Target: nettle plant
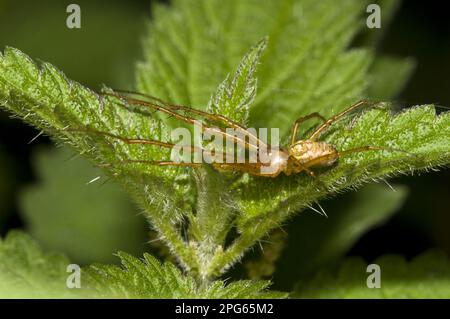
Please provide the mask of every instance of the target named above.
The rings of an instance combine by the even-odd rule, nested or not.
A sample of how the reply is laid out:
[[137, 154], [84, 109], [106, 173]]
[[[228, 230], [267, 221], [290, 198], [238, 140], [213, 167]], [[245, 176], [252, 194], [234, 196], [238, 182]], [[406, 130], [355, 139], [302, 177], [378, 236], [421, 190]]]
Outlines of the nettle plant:
[[[317, 179], [303, 173], [273, 178], [258, 177], [243, 173], [219, 171], [206, 164], [199, 168], [163, 167], [141, 163], [123, 163], [131, 159], [158, 161], [170, 159], [170, 149], [149, 145], [129, 144], [113, 136], [170, 142], [170, 130], [180, 126], [180, 121], [135, 105], [129, 105], [118, 97], [101, 95], [71, 80], [49, 63], [36, 64], [19, 50], [7, 47], [0, 57], [0, 102], [7, 110], [85, 156], [125, 189], [143, 209], [151, 226], [170, 250], [177, 266], [169, 261], [162, 264], [147, 253], [142, 260], [124, 253], [119, 253], [123, 266], [93, 265], [83, 269], [83, 292], [93, 296], [243, 298], [286, 297], [285, 293], [267, 291], [269, 281], [247, 280], [232, 282], [227, 285], [219, 278], [242, 258], [246, 252], [281, 226], [291, 217], [326, 197], [395, 175], [412, 173], [446, 165], [450, 160], [450, 115], [444, 112], [437, 116], [433, 105], [415, 106], [394, 114], [389, 103], [380, 103], [349, 115], [329, 128], [320, 138], [340, 150], [369, 145], [403, 150], [408, 153], [385, 150], [348, 154], [332, 166], [316, 170]], [[328, 118], [365, 96], [386, 100], [398, 93], [412, 70], [411, 60], [375, 56], [374, 47], [378, 37], [365, 33], [361, 37], [364, 48], [348, 48], [364, 23], [365, 1], [345, 0], [336, 5], [333, 0], [264, 1], [174, 0], [170, 6], [155, 5], [145, 44], [144, 61], [138, 63], [136, 69], [136, 90], [174, 103], [187, 105], [224, 116], [247, 127], [279, 127], [283, 142], [287, 141], [292, 125], [298, 117], [317, 112]], [[65, 268], [69, 262], [61, 256], [45, 255], [24, 234], [13, 232], [0, 244], [0, 285], [26, 287], [29, 280], [33, 287], [48, 287], [48, 281], [55, 285], [43, 292], [33, 291], [32, 295], [70, 295], [65, 288]], [[299, 290], [293, 296], [308, 296], [308, 290], [315, 283], [322, 288], [324, 278], [320, 277], [304, 290]], [[298, 138], [304, 138], [314, 127], [312, 122], [301, 129]], [[383, 16], [388, 18], [396, 5], [390, 2]], [[432, 255], [425, 260], [439, 259], [444, 270], [449, 262]], [[94, 134], [95, 131], [107, 132], [112, 135]], [[411, 272], [417, 272], [418, 267], [411, 265]]]

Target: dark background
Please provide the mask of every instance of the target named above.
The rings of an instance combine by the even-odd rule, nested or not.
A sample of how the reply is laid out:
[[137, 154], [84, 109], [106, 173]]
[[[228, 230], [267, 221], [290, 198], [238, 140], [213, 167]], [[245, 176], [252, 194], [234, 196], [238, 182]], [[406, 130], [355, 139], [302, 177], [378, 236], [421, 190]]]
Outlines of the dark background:
[[[83, 13], [83, 27], [79, 30], [67, 30], [55, 31], [54, 25], [65, 22], [67, 1], [39, 1], [39, 5], [31, 1], [0, 1], [0, 47], [7, 45], [19, 48], [31, 56], [50, 62], [65, 72], [71, 78], [96, 89], [103, 83], [113, 87], [132, 87], [134, 62], [140, 55], [140, 38], [145, 32], [145, 19], [150, 16], [148, 0], [95, 2], [77, 1], [82, 7], [96, 7], [96, 21], [87, 11]], [[448, 79], [450, 75], [450, 17], [444, 1], [404, 1], [379, 46], [379, 52], [400, 56], [411, 56], [417, 60], [417, 68], [412, 78], [398, 100], [401, 104], [408, 105], [435, 103], [441, 106], [440, 111], [450, 108], [450, 90]], [[385, 253], [398, 253], [410, 258], [431, 247], [438, 247], [450, 254], [450, 210], [449, 206], [450, 190], [450, 170], [444, 168], [439, 171], [425, 173], [420, 176], [395, 178], [391, 183], [408, 185], [410, 189], [409, 197], [399, 212], [385, 224], [365, 234], [348, 254], [362, 256], [369, 261]], [[9, 185], [2, 185], [0, 190], [8, 194], [6, 202], [2, 203], [2, 209], [9, 211], [8, 217], [0, 226], [0, 232], [3, 236], [9, 229], [23, 227], [16, 201], [16, 193], [25, 185], [35, 180], [31, 166], [30, 153], [41, 144], [50, 144], [49, 138], [42, 136], [30, 145], [26, 144], [39, 132], [0, 111], [0, 149], [4, 155], [1, 165], [8, 165], [7, 173], [12, 175]], [[300, 218], [295, 218], [289, 228], [295, 228], [296, 223], [301, 222]], [[61, 12], [60, 17], [53, 12]]]
[[[380, 52], [400, 56], [413, 56], [417, 62], [417, 68], [405, 89], [398, 99], [399, 103], [409, 105], [436, 103], [439, 111], [449, 110], [450, 104], [450, 89], [449, 85], [450, 65], [450, 17], [444, 1], [403, 1], [401, 6], [390, 27], [381, 43]], [[437, 172], [429, 172], [420, 176], [397, 178], [392, 183], [407, 184], [410, 189], [410, 194], [403, 208], [389, 221], [385, 225], [366, 234], [352, 250], [349, 254], [360, 255], [372, 259], [384, 253], [398, 253], [410, 257], [414, 256], [430, 247], [440, 247], [450, 254], [450, 234], [448, 230], [450, 223], [450, 172], [447, 168]]]

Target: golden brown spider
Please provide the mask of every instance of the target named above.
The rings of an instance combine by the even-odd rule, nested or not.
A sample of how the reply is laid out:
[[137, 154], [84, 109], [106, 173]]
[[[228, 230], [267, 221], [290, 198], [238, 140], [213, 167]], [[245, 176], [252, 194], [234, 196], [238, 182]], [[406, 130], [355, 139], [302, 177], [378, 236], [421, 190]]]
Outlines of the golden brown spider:
[[[314, 173], [311, 169], [315, 167], [325, 167], [333, 165], [340, 157], [353, 153], [377, 150], [385, 150], [398, 151], [391, 148], [370, 145], [339, 151], [332, 144], [316, 140], [324, 131], [334, 123], [357, 108], [370, 102], [361, 100], [339, 113], [327, 119], [316, 112], [300, 118], [295, 121], [291, 131], [290, 145], [286, 148], [282, 148], [268, 152], [269, 162], [258, 161], [254, 163], [246, 162], [242, 163], [214, 162], [210, 164], [218, 170], [238, 171], [264, 177], [275, 177], [282, 173], [286, 175], [297, 174], [304, 171], [314, 178]], [[248, 149], [257, 150], [262, 147], [272, 148], [250, 132], [246, 128], [224, 116], [195, 109], [187, 106], [171, 104], [149, 95], [129, 91], [115, 90], [115, 92], [107, 93], [100, 93], [104, 96], [113, 96], [121, 99], [130, 105], [147, 107], [169, 115], [181, 121], [194, 125], [201, 123], [194, 117], [203, 118], [209, 125], [213, 122], [222, 124], [248, 136], [248, 140], [229, 134], [222, 129], [205, 125], [201, 126], [202, 130], [211, 130], [227, 139], [239, 144]], [[128, 144], [144, 144], [167, 148], [173, 148], [176, 144], [154, 140], [124, 137], [105, 132], [82, 129], [68, 129], [72, 131], [81, 131], [104, 135], [120, 140]], [[319, 118], [324, 122], [312, 132], [309, 137], [303, 140], [296, 140], [298, 129], [301, 123], [311, 118]], [[166, 161], [157, 161], [134, 159], [121, 161], [122, 164], [131, 163], [139, 163], [163, 166], [174, 166], [201, 167], [202, 163]], [[152, 102], [145, 101], [124, 95], [129, 94], [139, 95], [152, 100]], [[206, 150], [196, 147], [190, 147], [193, 152]], [[103, 166], [110, 166], [113, 164], [107, 164]]]

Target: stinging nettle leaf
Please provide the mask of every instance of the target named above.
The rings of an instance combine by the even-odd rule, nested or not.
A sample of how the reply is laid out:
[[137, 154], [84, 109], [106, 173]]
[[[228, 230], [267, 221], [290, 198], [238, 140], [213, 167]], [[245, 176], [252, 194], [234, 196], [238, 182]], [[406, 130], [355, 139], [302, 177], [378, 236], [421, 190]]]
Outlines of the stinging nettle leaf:
[[47, 250], [62, 252], [75, 262], [82, 264], [94, 262], [110, 262], [114, 261], [113, 253], [119, 249], [125, 250], [131, 253], [139, 253], [143, 252], [147, 240], [145, 220], [137, 211], [126, 194], [116, 185], [107, 182], [106, 178], [100, 171], [85, 160], [79, 157], [74, 158], [75, 154], [65, 148], [56, 149], [40, 149], [33, 153], [33, 161], [39, 181], [22, 189], [19, 195], [19, 204], [21, 216], [29, 232]]
[[[289, 234], [286, 250], [277, 266], [277, 270], [274, 279], [277, 284], [284, 283], [286, 287], [292, 286], [292, 277], [299, 278], [306, 278], [321, 268], [342, 258], [364, 233], [373, 228], [381, 225], [395, 213], [405, 200], [408, 192], [407, 187], [400, 185], [393, 185], [392, 189], [381, 181], [379, 183], [366, 185], [356, 192], [352, 192], [320, 204], [327, 216], [320, 215], [310, 209], [304, 212], [301, 217], [288, 225], [286, 230]], [[317, 204], [313, 203], [313, 209], [320, 210]], [[301, 259], [301, 263], [296, 262]]]
[[223, 115], [234, 121], [246, 125], [250, 107], [256, 95], [257, 86], [257, 82], [255, 74], [260, 57], [267, 45], [267, 37], [253, 47], [242, 59], [232, 79], [228, 76], [219, 86], [216, 92], [211, 98], [206, 110], [209, 112]]
[[215, 281], [206, 286], [199, 287], [194, 278], [183, 274], [179, 269], [169, 262], [161, 263], [154, 257], [149, 254], [145, 253], [142, 260], [122, 252], [117, 253], [123, 266], [101, 265], [93, 265], [86, 269], [82, 275], [86, 276], [88, 290], [94, 291], [104, 298], [197, 298], [231, 299], [236, 298], [253, 298], [257, 299], [272, 298], [285, 298], [287, 294], [280, 292], [266, 290], [270, 283], [266, 281], [252, 281], [248, 280], [232, 282], [228, 286], [222, 281]]
[[67, 267], [72, 263], [63, 256], [49, 253], [44, 253], [30, 236], [20, 231], [11, 231], [5, 238], [0, 240], [0, 297], [5, 298], [170, 298], [218, 298], [222, 299], [241, 298], [261, 299], [272, 298], [286, 298], [286, 293], [266, 290], [271, 283], [267, 281], [237, 281], [227, 285], [222, 281], [215, 281], [206, 287], [198, 286], [194, 278], [183, 274], [179, 269], [169, 262], [162, 264], [154, 257], [149, 254], [145, 253], [142, 260], [122, 252], [117, 253], [123, 266], [96, 264], [82, 269], [80, 276], [81, 289], [68, 289], [67, 284], [68, 277], [74, 272], [68, 272]]
[[68, 259], [61, 255], [48, 253], [44, 253], [32, 238], [28, 235], [20, 231], [13, 230], [8, 233], [5, 238], [0, 239], [0, 298], [68, 298], [81, 297], [81, 294], [74, 293], [74, 290], [67, 288], [66, 281], [69, 274], [65, 270], [70, 263]]
[[404, 87], [414, 70], [416, 64], [414, 60], [410, 58], [406, 58], [402, 59], [389, 56], [383, 56], [378, 58], [372, 66], [371, 72], [373, 80], [368, 89], [368, 96], [374, 99], [379, 100], [389, 99], [398, 95]]
[[[417, 299], [430, 298], [450, 298], [450, 261], [444, 253], [437, 251], [428, 251], [416, 257], [411, 261], [407, 262], [402, 256], [390, 255], [383, 256], [370, 263], [365, 262], [360, 258], [353, 257], [346, 260], [334, 271], [324, 270], [320, 271], [310, 279], [298, 282], [294, 291], [290, 296], [294, 298], [350, 298], [355, 299], [382, 298], [386, 299], [411, 298]], [[379, 288], [369, 288], [367, 282], [373, 283], [374, 279], [368, 277], [378, 271], [368, 267], [369, 263], [379, 266], [380, 276]]]
[[[377, 59], [371, 48], [349, 48], [361, 25], [365, 2], [354, 0], [343, 0], [338, 7], [334, 1], [296, 0], [275, 1], [269, 0], [227, 1], [211, 0], [178, 0], [169, 7], [155, 4], [157, 14], [149, 27], [150, 33], [145, 42], [144, 61], [139, 64], [137, 71], [137, 89], [175, 103], [182, 103], [204, 109], [214, 92], [227, 97], [222, 111], [242, 122], [243, 116], [235, 107], [246, 104], [253, 95], [252, 85], [248, 90], [246, 84], [254, 80], [250, 59], [235, 82], [230, 76], [227, 88], [216, 89], [258, 39], [268, 36], [270, 40], [258, 67], [258, 92], [250, 110], [248, 125], [254, 127], [279, 127], [285, 138], [297, 117], [314, 112], [330, 117], [366, 95], [375, 82], [370, 76], [371, 68]], [[356, 188], [364, 183], [397, 175], [442, 166], [449, 163], [449, 113], [435, 114], [433, 106], [414, 107], [394, 116], [382, 104], [366, 111], [352, 114], [321, 136], [322, 140], [334, 145], [339, 151], [367, 145], [393, 147], [405, 152], [387, 151], [357, 153], [341, 158], [336, 165], [317, 170], [318, 182], [303, 174], [273, 179], [248, 176], [226, 176], [231, 196], [232, 221], [230, 242], [216, 243], [214, 249], [206, 249], [213, 254], [205, 258], [204, 250], [199, 248], [188, 228], [197, 212], [194, 197], [198, 195], [187, 169], [163, 168], [137, 163], [106, 168], [107, 172], [126, 188], [145, 210], [160, 239], [166, 243], [184, 269], [198, 278], [209, 280], [221, 274], [241, 258], [244, 252], [291, 216], [321, 199], [344, 190]], [[19, 50], [8, 48], [0, 59], [0, 99], [9, 111], [72, 146], [96, 163], [120, 163], [128, 159], [166, 160], [169, 150], [139, 145], [130, 145], [104, 135], [77, 134], [64, 130], [67, 126], [105, 131], [125, 137], [167, 140], [164, 131], [172, 124], [161, 117], [131, 111], [121, 100], [114, 97], [103, 98], [46, 66], [39, 68]], [[235, 87], [237, 101], [229, 102], [229, 87]], [[310, 125], [298, 135], [305, 137]], [[211, 224], [214, 212], [205, 219]]]
[[[185, 189], [174, 180], [180, 173], [180, 169], [170, 168], [162, 169], [153, 165], [134, 164], [120, 165], [124, 160], [148, 158], [152, 160], [167, 159], [170, 151], [143, 145], [130, 145], [103, 134], [90, 134], [90, 129], [124, 137], [162, 140], [165, 136], [163, 126], [159, 119], [150, 117], [141, 113], [130, 111], [123, 102], [114, 97], [103, 97], [75, 82], [68, 79], [54, 67], [44, 63], [40, 68], [26, 55], [14, 48], [6, 48], [4, 54], [0, 56], [0, 100], [4, 107], [55, 138], [68, 144], [87, 157], [95, 164], [109, 164], [105, 172], [129, 191], [140, 206], [145, 208], [145, 212], [156, 228], [161, 239], [171, 238], [170, 248], [174, 250], [184, 250], [181, 235], [177, 233], [176, 224], [183, 215]], [[179, 259], [188, 258], [186, 254], [181, 253]], [[67, 129], [81, 130], [81, 132], [71, 131]]]

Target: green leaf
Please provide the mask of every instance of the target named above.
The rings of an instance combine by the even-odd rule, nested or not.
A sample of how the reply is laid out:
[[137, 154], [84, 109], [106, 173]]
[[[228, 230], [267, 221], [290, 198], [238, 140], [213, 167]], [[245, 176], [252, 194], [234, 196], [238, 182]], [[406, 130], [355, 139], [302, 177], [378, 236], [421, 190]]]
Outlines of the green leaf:
[[367, 277], [375, 272], [367, 272], [368, 263], [359, 258], [351, 258], [347, 260], [335, 271], [321, 271], [308, 281], [299, 282], [291, 296], [295, 298], [411, 298], [450, 298], [450, 261], [445, 254], [435, 251], [431, 251], [418, 256], [408, 263], [403, 257], [392, 255], [383, 256], [374, 261], [380, 268], [381, 288], [367, 288]]
[[[292, 284], [292, 278], [305, 278], [321, 268], [341, 258], [355, 243], [363, 234], [373, 228], [381, 225], [397, 211], [407, 197], [407, 187], [394, 185], [395, 192], [386, 185], [380, 184], [371, 184], [361, 188], [358, 192], [350, 193], [340, 197], [339, 200], [326, 201], [322, 204], [324, 211], [328, 213], [326, 218], [310, 210], [286, 229], [290, 234], [287, 247], [277, 267], [275, 278], [279, 285], [282, 281], [288, 285]], [[320, 213], [322, 208], [313, 203], [313, 208]]]
[[[34, 3], [23, 1], [2, 1], [0, 8], [0, 47], [7, 45], [17, 47], [40, 59], [53, 62], [65, 71], [71, 78], [81, 82], [90, 87], [97, 87], [102, 83], [108, 83], [111, 87], [131, 88], [134, 75], [132, 65], [135, 59], [139, 57], [141, 49], [139, 35], [145, 27], [145, 16], [141, 9], [147, 9], [147, 4], [133, 6], [125, 2], [117, 2], [111, 3], [107, 6], [100, 2], [88, 1], [78, 3], [82, 9], [81, 30], [75, 30], [66, 27], [66, 10], [68, 3], [53, 1]], [[37, 37], [34, 31], [37, 26], [45, 37]], [[126, 50], [117, 50], [118, 39]], [[111, 36], [106, 36], [106, 30]]]
[[[325, 196], [350, 188], [354, 188], [364, 183], [389, 176], [412, 173], [416, 170], [424, 170], [446, 164], [450, 161], [450, 113], [443, 113], [437, 117], [433, 106], [413, 107], [392, 117], [386, 109], [375, 109], [365, 112], [356, 119], [337, 126], [328, 134], [323, 139], [335, 146], [339, 150], [344, 150], [366, 145], [371, 145], [391, 147], [409, 152], [410, 154], [393, 151], [379, 151], [358, 153], [341, 158], [338, 165], [319, 171], [319, 182], [302, 174], [292, 177], [280, 177], [275, 180], [269, 180], [265, 178], [251, 178], [250, 181], [240, 186], [240, 199], [238, 203], [242, 212], [238, 220], [238, 227], [242, 236], [233, 249], [241, 249], [257, 238], [261, 238], [267, 230], [275, 227], [292, 214], [309, 206], [314, 202]], [[328, 189], [323, 188], [324, 183]]]
[[[373, 28], [374, 29], [364, 28], [357, 42], [358, 45], [371, 46], [379, 46], [379, 44], [385, 34], [385, 30], [389, 29], [391, 23], [396, 13], [401, 5], [401, 0], [372, 0], [369, 4], [375, 4], [379, 5], [381, 13], [381, 29]], [[366, 10], [366, 17], [368, 17], [370, 13]]]
[[121, 165], [125, 159], [147, 159], [155, 160], [168, 158], [169, 150], [141, 145], [130, 145], [108, 135], [89, 133], [95, 130], [124, 137], [162, 140], [166, 138], [164, 126], [159, 120], [141, 112], [133, 112], [121, 101], [114, 97], [102, 97], [77, 83], [69, 80], [54, 67], [47, 63], [38, 68], [28, 56], [16, 49], [6, 48], [4, 54], [0, 56], [0, 104], [23, 119], [75, 148], [79, 153], [83, 154], [96, 164], [113, 165], [108, 167], [107, 175], [116, 180], [129, 191], [151, 220], [161, 239], [165, 240], [173, 251], [177, 251], [179, 260], [189, 259], [189, 252], [185, 249], [181, 236], [178, 232], [178, 224], [183, 215], [183, 210], [186, 203], [186, 178], [183, 178], [183, 170], [172, 168], [160, 168], [153, 165], [135, 164]]
[[335, 146], [337, 150], [345, 150], [360, 146], [371, 145], [383, 147], [389, 147], [407, 152], [397, 151], [380, 151], [362, 152], [351, 154], [340, 159], [339, 164], [334, 167], [321, 170], [319, 177], [321, 183], [305, 176], [301, 174], [294, 177], [281, 177], [275, 180], [256, 178], [242, 188], [241, 206], [246, 212], [241, 221], [243, 226], [248, 222], [253, 222], [252, 218], [260, 215], [261, 211], [266, 210], [269, 215], [274, 213], [278, 203], [283, 202], [280, 207], [284, 212], [297, 209], [321, 197], [324, 193], [319, 184], [324, 183], [329, 187], [326, 193], [337, 192], [347, 188], [357, 186], [364, 182], [399, 174], [446, 164], [450, 159], [450, 113], [444, 113], [436, 117], [434, 107], [430, 106], [413, 107], [395, 115], [390, 115], [386, 108], [372, 109], [353, 119], [335, 126], [321, 139]]
[[20, 231], [11, 231], [0, 243], [0, 298], [151, 298], [283, 298], [287, 297], [286, 293], [266, 290], [271, 283], [267, 281], [238, 281], [227, 285], [222, 281], [215, 281], [204, 287], [198, 286], [193, 277], [185, 276], [179, 269], [169, 262], [162, 264], [154, 257], [145, 252], [143, 260], [137, 258], [123, 252], [117, 254], [120, 258], [122, 266], [96, 264], [83, 269], [80, 276], [81, 289], [70, 289], [65, 285], [70, 273], [66, 271], [69, 261], [61, 255], [44, 253], [30, 236]]
[[154, 15], [144, 47], [144, 61], [137, 66], [137, 86], [139, 91], [146, 92], [172, 102], [188, 104], [204, 110], [207, 106], [210, 97], [229, 72], [237, 66], [240, 60], [259, 39], [269, 35], [269, 42], [258, 70], [258, 94], [251, 108], [249, 126], [254, 127], [279, 127], [283, 135], [287, 134], [294, 119], [320, 109], [324, 116], [330, 116], [364, 95], [364, 90], [368, 84], [366, 73], [372, 59], [370, 52], [360, 49], [346, 50], [359, 28], [359, 22], [365, 7], [365, 1], [343, 0], [338, 7], [334, 1], [294, 0], [273, 1], [269, 0], [230, 1], [210, 0], [173, 1], [171, 7], [155, 4]]
[[407, 81], [413, 73], [416, 64], [414, 60], [410, 58], [404, 59], [397, 58], [388, 56], [384, 56], [376, 60], [372, 68], [371, 72], [373, 80], [368, 89], [368, 96], [378, 100], [385, 100], [397, 96], [402, 90], [406, 84]]
[[218, 299], [245, 298], [253, 298], [257, 299], [266, 298], [285, 298], [286, 294], [284, 293], [266, 290], [270, 283], [267, 281], [249, 281], [249, 280], [233, 282], [227, 285], [222, 281], [215, 281], [204, 287], [198, 286], [194, 278], [183, 275], [179, 269], [169, 262], [162, 264], [154, 257], [146, 253], [142, 260], [122, 252], [117, 254], [121, 261], [123, 266], [101, 265], [93, 265], [86, 269], [83, 275], [87, 277], [87, 286], [89, 290], [97, 292], [101, 297], [114, 298], [208, 298]]
[[218, 172], [205, 165], [203, 169], [198, 170], [194, 172], [198, 192], [197, 197], [197, 212], [192, 218], [192, 223], [191, 230], [194, 238], [199, 241], [211, 242], [217, 244], [222, 244], [231, 224], [232, 215], [236, 205], [233, 201], [231, 193], [228, 191], [230, 187], [229, 182]]
[[223, 115], [236, 122], [246, 124], [248, 116], [249, 108], [255, 98], [256, 92], [256, 80], [255, 75], [256, 67], [259, 61], [261, 54], [266, 47], [267, 43], [267, 39], [264, 39], [252, 48], [244, 57], [241, 61], [232, 80], [228, 76], [219, 86], [216, 92], [210, 100], [207, 110], [209, 112]]
[[[222, 243], [214, 243], [213, 257], [204, 259], [204, 252], [196, 241], [196, 232], [189, 229], [198, 211], [194, 197], [207, 195], [195, 188], [189, 169], [164, 167], [135, 163], [123, 165], [126, 159], [160, 160], [169, 158], [169, 150], [147, 145], [128, 144], [107, 135], [74, 133], [65, 128], [99, 130], [129, 138], [154, 139], [169, 142], [166, 129], [169, 122], [143, 108], [134, 107], [115, 97], [102, 98], [78, 84], [67, 79], [48, 63], [39, 68], [18, 50], [8, 48], [0, 59], [0, 101], [13, 113], [58, 138], [69, 143], [96, 163], [114, 164], [105, 168], [107, 172], [126, 188], [146, 211], [161, 240], [166, 242], [184, 269], [206, 281], [222, 273], [241, 258], [244, 252], [292, 215], [324, 197], [382, 178], [447, 165], [450, 161], [450, 114], [446, 113], [436, 116], [433, 106], [414, 107], [394, 116], [381, 104], [367, 111], [350, 115], [320, 137], [340, 151], [367, 145], [396, 148], [404, 151], [377, 151], [356, 153], [340, 158], [337, 165], [315, 170], [320, 182], [304, 174], [293, 176], [280, 176], [274, 179], [235, 174], [221, 174], [229, 183], [223, 193], [231, 194], [231, 205], [225, 216], [234, 216], [229, 228], [222, 226], [216, 228], [230, 230]], [[182, 103], [204, 109], [216, 89], [257, 41], [268, 35], [269, 42], [258, 68], [258, 94], [250, 108], [249, 125], [253, 127], [279, 127], [284, 139], [297, 117], [318, 111], [329, 118], [366, 94], [372, 82], [369, 71], [375, 58], [371, 49], [348, 48], [362, 24], [365, 2], [354, 0], [344, 0], [337, 6], [335, 1], [293, 0], [276, 1], [268, 0], [228, 1], [210, 0], [177, 0], [169, 7], [155, 4], [155, 18], [150, 25], [150, 35], [146, 38], [144, 60], [138, 65], [137, 86], [139, 90], [176, 103]], [[252, 72], [239, 72], [236, 78], [237, 87], [246, 88], [253, 78]], [[306, 138], [312, 123], [302, 128], [301, 137]], [[229, 104], [223, 111], [232, 114], [231, 106], [238, 106], [241, 102]], [[220, 187], [211, 184], [213, 194]], [[219, 183], [219, 178], [211, 178], [212, 184]]]
[[[402, 58], [390, 56], [382, 56], [377, 58], [371, 66], [369, 71], [371, 79], [367, 91], [367, 96], [377, 100], [386, 100], [396, 98], [405, 86], [414, 71], [416, 63], [413, 58]], [[381, 40], [385, 34], [396, 12], [401, 5], [401, 1], [397, 0], [378, 0], [376, 1], [371, 1], [371, 4], [378, 4], [381, 11], [381, 29], [373, 28], [375, 29], [364, 28], [360, 35], [358, 35], [355, 42], [359, 46], [363, 46], [378, 47]]]
[[66, 281], [69, 274], [66, 272], [66, 268], [70, 263], [66, 258], [61, 255], [51, 254], [45, 254], [31, 238], [23, 232], [17, 231], [10, 231], [6, 237], [0, 241], [0, 298], [62, 298], [73, 297], [72, 291], [67, 288]]
[[21, 214], [30, 233], [46, 250], [62, 252], [75, 262], [84, 264], [95, 262], [109, 262], [114, 261], [113, 253], [119, 249], [134, 253], [142, 253], [146, 241], [145, 220], [133, 206], [129, 198], [115, 185], [107, 181], [106, 177], [96, 168], [82, 158], [74, 158], [75, 154], [64, 148], [57, 149], [41, 149], [33, 155], [33, 161], [39, 182], [29, 186], [22, 190], [19, 197], [19, 202]]
[[[281, 255], [285, 248], [287, 239], [287, 234], [284, 230], [276, 229], [269, 235], [269, 240], [261, 244], [259, 253], [257, 258], [251, 258], [250, 260], [246, 260], [243, 265], [245, 268], [247, 274], [250, 279], [256, 279], [271, 278], [275, 272], [278, 267], [276, 267]], [[277, 278], [277, 285], [279, 280]]]

